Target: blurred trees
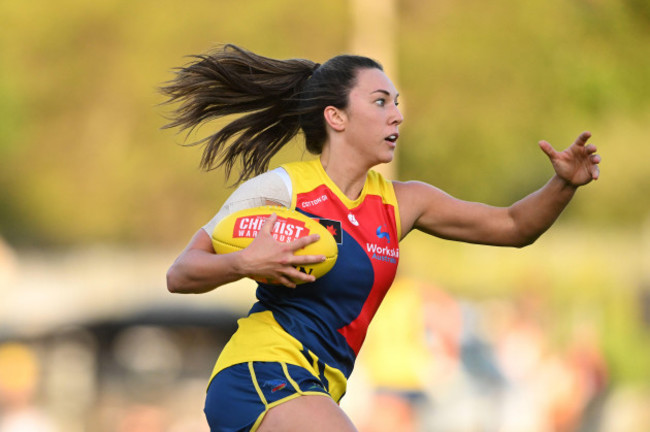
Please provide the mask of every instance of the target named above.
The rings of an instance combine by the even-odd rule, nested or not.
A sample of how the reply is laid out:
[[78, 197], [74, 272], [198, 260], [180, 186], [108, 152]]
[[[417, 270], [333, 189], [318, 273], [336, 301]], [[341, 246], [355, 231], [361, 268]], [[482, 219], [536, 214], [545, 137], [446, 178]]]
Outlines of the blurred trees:
[[[166, 122], [157, 87], [172, 76], [171, 70], [187, 61], [184, 56], [205, 51], [217, 43], [232, 42], [271, 57], [306, 57], [321, 61], [346, 50], [351, 29], [347, 1], [341, 0], [326, 3], [279, 0], [162, 2], [114, 0], [62, 0], [56, 3], [34, 0], [27, 3], [0, 1], [0, 233], [14, 244], [65, 245], [105, 241], [115, 242], [182, 243], [209, 218], [229, 192], [221, 171], [205, 174], [197, 170], [200, 148], [180, 148], [184, 138], [159, 129]], [[406, 118], [399, 145], [399, 178], [417, 178], [434, 184], [461, 198], [507, 205], [545, 182], [552, 170], [535, 143], [544, 138], [560, 149], [569, 144], [581, 130], [589, 129], [604, 158], [602, 179], [577, 197], [562, 221], [581, 220], [597, 225], [627, 223], [638, 228], [649, 215], [650, 177], [644, 163], [650, 156], [644, 133], [650, 120], [650, 13], [645, 1], [586, 0], [510, 2], [400, 0], [399, 4], [398, 81]], [[276, 158], [276, 163], [303, 156], [299, 141]]]
[[582, 192], [568, 210], [573, 216], [610, 224], [624, 221], [635, 223], [647, 217], [650, 208], [642, 192], [650, 187], [650, 177], [637, 158], [650, 156], [642, 135], [650, 119], [650, 24], [636, 19], [635, 11], [611, 1], [466, 2], [462, 6], [451, 2], [412, 2], [408, 14], [412, 19], [404, 30], [417, 27], [417, 31], [405, 31], [401, 45], [403, 84], [406, 88], [409, 124], [404, 129], [401, 170], [438, 185], [454, 194], [470, 199], [506, 205], [544, 182], [552, 171], [535, 143], [544, 138], [559, 149], [564, 148], [583, 130], [590, 130], [604, 158], [602, 181]]
[[[344, 28], [342, 3], [304, 10], [296, 2], [238, 1], [195, 1], [188, 3], [143, 1], [100, 0], [93, 2], [66, 0], [56, 4], [38, 0], [28, 3], [0, 2], [2, 21], [0, 71], [1, 154], [4, 166], [0, 174], [0, 233], [16, 244], [73, 244], [102, 241], [119, 242], [165, 242], [184, 239], [213, 213], [225, 194], [222, 174], [203, 175], [197, 171], [199, 152], [178, 147], [182, 139], [159, 129], [165, 122], [157, 87], [172, 77], [171, 70], [187, 61], [186, 55], [202, 52], [221, 42], [235, 42], [270, 55], [285, 56], [300, 55], [331, 56], [342, 49], [346, 32], [331, 32], [332, 28]], [[312, 28], [312, 20], [318, 20], [319, 28]]]

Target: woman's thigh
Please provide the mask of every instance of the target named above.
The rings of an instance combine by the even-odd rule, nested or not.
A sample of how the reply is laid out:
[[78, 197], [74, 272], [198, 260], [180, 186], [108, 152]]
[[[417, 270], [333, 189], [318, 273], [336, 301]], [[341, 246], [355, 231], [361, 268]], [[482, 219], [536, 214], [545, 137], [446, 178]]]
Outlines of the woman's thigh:
[[[294, 430], [331, 430], [351, 431], [355, 430], [332, 426], [321, 429], [313, 429], [311, 418], [316, 420], [314, 424], [319, 424], [331, 417], [325, 425], [338, 425], [341, 418], [349, 421], [343, 412], [331, 398], [323, 382], [306, 369], [297, 366], [274, 362], [250, 362], [230, 366], [217, 374], [209, 385], [204, 410], [212, 432], [239, 432], [265, 430], [266, 425], [259, 429], [262, 424], [274, 426], [271, 430], [289, 431]], [[287, 410], [281, 407], [288, 403], [292, 407]], [[301, 425], [308, 425], [307, 429], [301, 429]], [[271, 420], [265, 421], [270, 414]]]
[[357, 430], [347, 415], [331, 398], [325, 395], [304, 395], [283, 403], [272, 408], [267, 412], [257, 432], [302, 432], [306, 431], [315, 432], [356, 432]]

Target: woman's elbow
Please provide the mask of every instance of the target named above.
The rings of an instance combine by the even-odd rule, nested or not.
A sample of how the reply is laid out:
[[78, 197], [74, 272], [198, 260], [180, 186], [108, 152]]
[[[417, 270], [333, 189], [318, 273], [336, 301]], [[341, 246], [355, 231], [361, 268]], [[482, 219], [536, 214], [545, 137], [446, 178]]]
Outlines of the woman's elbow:
[[536, 236], [521, 236], [516, 239], [511, 245], [512, 246], [519, 249], [529, 246], [536, 242], [536, 240], [541, 236], [537, 235], [534, 235]]
[[507, 232], [505, 239], [505, 243], [509, 246], [521, 249], [522, 248], [529, 246], [536, 242], [539, 237], [543, 234], [545, 230], [541, 230], [535, 227], [513, 221]]
[[516, 243], [512, 245], [511, 246], [518, 249], [522, 249], [526, 247], [531, 245], [536, 240], [531, 240], [533, 241], [524, 241]]
[[182, 289], [183, 285], [184, 285], [177, 269], [172, 265], [168, 270], [166, 274], [166, 280], [167, 290], [171, 293], [181, 293], [185, 291]]

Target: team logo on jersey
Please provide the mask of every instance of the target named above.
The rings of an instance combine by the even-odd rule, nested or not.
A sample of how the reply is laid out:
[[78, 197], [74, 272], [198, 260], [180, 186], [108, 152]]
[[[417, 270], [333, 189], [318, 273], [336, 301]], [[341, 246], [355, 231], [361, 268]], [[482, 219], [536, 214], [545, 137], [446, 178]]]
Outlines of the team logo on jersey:
[[390, 242], [390, 236], [388, 232], [386, 231], [382, 231], [382, 225], [380, 225], [379, 227], [378, 225], [376, 232], [376, 236], [380, 239], [384, 238], [385, 239], [386, 239], [389, 244]]
[[[366, 243], [366, 250], [372, 259], [373, 259], [393, 264], [396, 264], [399, 257], [399, 249], [384, 246], [374, 243]], [[376, 228], [376, 234], [377, 238], [386, 240], [386, 243], [390, 244], [390, 235], [387, 229], [386, 230], [382, 224]]]
[[374, 243], [366, 243], [366, 250], [370, 257], [373, 259], [393, 264], [397, 264], [397, 261], [399, 257], [399, 248], [395, 248], [383, 247], [378, 245]]
[[337, 244], [342, 244], [342, 239], [341, 222], [337, 220], [325, 219], [319, 219], [319, 223], [326, 228], [329, 233], [333, 236]]
[[359, 226], [359, 222], [356, 220], [355, 216], [351, 213], [348, 214], [348, 219], [350, 222], [351, 223], [356, 226]]
[[328, 196], [324, 194], [320, 196], [308, 201], [304, 201], [300, 203], [300, 207], [303, 208], [313, 207], [321, 204], [328, 200]]

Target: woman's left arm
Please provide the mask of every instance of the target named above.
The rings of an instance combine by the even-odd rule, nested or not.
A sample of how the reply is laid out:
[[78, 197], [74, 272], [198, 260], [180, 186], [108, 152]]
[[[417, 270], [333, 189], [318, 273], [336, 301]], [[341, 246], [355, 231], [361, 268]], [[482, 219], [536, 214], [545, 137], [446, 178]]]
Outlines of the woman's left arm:
[[473, 243], [521, 247], [531, 244], [552, 225], [572, 198], [577, 188], [599, 177], [598, 165], [601, 160], [594, 145], [586, 143], [592, 134], [584, 131], [571, 146], [561, 152], [556, 151], [547, 141], [539, 142], [540, 147], [548, 156], [556, 173], [543, 187], [508, 207], [497, 207], [457, 199], [430, 185], [420, 182], [394, 182], [400, 210], [400, 216], [404, 235], [414, 228], [442, 238]]

